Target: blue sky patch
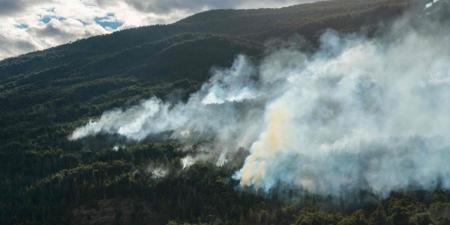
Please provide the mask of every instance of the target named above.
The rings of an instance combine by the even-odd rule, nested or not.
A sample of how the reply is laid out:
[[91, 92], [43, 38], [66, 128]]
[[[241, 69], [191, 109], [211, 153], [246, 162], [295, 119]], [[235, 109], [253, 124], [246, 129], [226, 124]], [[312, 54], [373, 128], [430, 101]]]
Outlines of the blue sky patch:
[[109, 29], [113, 29], [113, 30], [117, 29], [123, 25], [124, 23], [116, 18], [114, 13], [108, 13], [106, 16], [102, 17], [95, 17], [95, 22], [104, 28]]
[[64, 17], [60, 17], [52, 15], [43, 15], [42, 17], [41, 15], [40, 21], [44, 23], [44, 24], [48, 24], [52, 19], [56, 19], [60, 21], [66, 20], [65, 19]]
[[29, 28], [29, 25], [25, 23], [22, 23], [15, 25], [15, 27], [21, 29], [25, 29]]

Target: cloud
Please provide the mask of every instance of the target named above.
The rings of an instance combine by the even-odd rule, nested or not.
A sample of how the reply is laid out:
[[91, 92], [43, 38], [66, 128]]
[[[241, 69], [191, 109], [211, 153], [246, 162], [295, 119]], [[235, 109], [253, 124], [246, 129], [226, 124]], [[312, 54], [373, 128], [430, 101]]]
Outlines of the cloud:
[[23, 9], [24, 6], [23, 2], [15, 0], [0, 0], [0, 13], [3, 14], [12, 14]]
[[171, 138], [187, 144], [199, 146], [198, 151], [205, 152], [221, 166], [229, 160], [242, 148], [248, 149], [250, 154], [233, 178], [240, 180], [241, 187], [270, 190], [280, 184], [318, 194], [339, 196], [361, 190], [366, 190], [385, 197], [389, 192], [406, 189], [410, 187], [432, 189], [440, 185], [450, 189], [450, 127], [450, 90], [450, 34], [446, 26], [425, 22], [411, 26], [406, 21], [400, 21], [384, 36], [370, 39], [363, 36], [347, 36], [330, 32], [323, 35], [321, 49], [310, 56], [294, 48], [278, 49], [256, 65], [243, 56], [239, 56], [230, 69], [216, 70], [210, 80], [197, 92], [192, 94], [187, 102], [172, 103], [153, 98], [129, 109], [105, 112], [101, 117], [75, 130], [69, 139], [76, 140], [101, 133], [119, 135], [138, 141], [150, 136], [169, 133]]
[[6, 58], [33, 51], [40, 50], [55, 46], [79, 39], [102, 34], [106, 34], [121, 29], [176, 20], [177, 16], [172, 14], [162, 15], [141, 12], [124, 2], [118, 1], [114, 3], [100, 5], [95, 1], [64, 0], [40, 1], [9, 1], [1, 0], [1, 5], [0, 18], [2, 21], [0, 28], [2, 30], [0, 46], [0, 59]]
[[6, 37], [2, 34], [0, 34], [0, 45], [0, 59], [5, 58], [9, 56], [17, 54], [17, 52], [26, 52], [30, 50], [31, 49], [36, 49], [39, 47], [34, 43], [30, 42], [29, 40], [11, 39], [11, 37]]
[[79, 39], [102, 34], [106, 34], [121, 29], [156, 24], [165, 24], [173, 22], [192, 14], [203, 10], [221, 8], [245, 8], [276, 7], [305, 2], [305, 0], [285, 0], [281, 1], [271, 0], [258, 1], [254, 0], [242, 0], [236, 1], [226, 0], [222, 1], [210, 0], [35, 0], [31, 1], [21, 0], [0, 0], [0, 17], [3, 21], [0, 25], [2, 42], [0, 42], [0, 59], [55, 46]]
[[49, 2], [52, 0], [35, 0], [31, 1], [21, 0], [0, 0], [0, 15], [13, 15], [19, 12], [24, 10], [28, 7], [33, 5], [40, 4], [45, 2]]
[[137, 0], [124, 0], [128, 3], [134, 7], [139, 10], [150, 12], [155, 12], [164, 13], [177, 10], [185, 11], [190, 12], [197, 12], [201, 10], [214, 9], [228, 9], [245, 8], [280, 7], [294, 4], [310, 2], [314, 0], [224, 0], [220, 1], [216, 0], [192, 0], [188, 1], [182, 0], [167, 0], [163, 1], [159, 0], [151, 0], [147, 1]]

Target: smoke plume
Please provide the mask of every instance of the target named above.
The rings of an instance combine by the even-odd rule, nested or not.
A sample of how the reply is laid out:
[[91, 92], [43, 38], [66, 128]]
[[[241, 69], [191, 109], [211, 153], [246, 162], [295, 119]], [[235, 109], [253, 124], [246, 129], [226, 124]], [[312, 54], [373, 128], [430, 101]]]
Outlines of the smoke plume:
[[[201, 149], [217, 159], [218, 165], [224, 165], [239, 148], [249, 149], [250, 154], [234, 177], [240, 180], [241, 186], [269, 190], [279, 184], [285, 184], [314, 193], [336, 195], [353, 190], [367, 190], [380, 195], [411, 187], [430, 189], [440, 185], [450, 188], [450, 32], [435, 23], [424, 22], [414, 25], [401, 20], [381, 37], [367, 38], [361, 35], [344, 35], [328, 32], [322, 36], [320, 49], [314, 54], [306, 54], [293, 47], [275, 50], [259, 63], [253, 63], [244, 56], [238, 56], [232, 68], [214, 71], [210, 80], [197, 92], [192, 94], [188, 101], [174, 104], [153, 98], [129, 109], [106, 112], [99, 118], [74, 131], [70, 139], [75, 140], [101, 133], [116, 134], [138, 141], [150, 136], [168, 132], [172, 138], [188, 144], [199, 143]], [[189, 165], [195, 162], [195, 158], [189, 158]]]

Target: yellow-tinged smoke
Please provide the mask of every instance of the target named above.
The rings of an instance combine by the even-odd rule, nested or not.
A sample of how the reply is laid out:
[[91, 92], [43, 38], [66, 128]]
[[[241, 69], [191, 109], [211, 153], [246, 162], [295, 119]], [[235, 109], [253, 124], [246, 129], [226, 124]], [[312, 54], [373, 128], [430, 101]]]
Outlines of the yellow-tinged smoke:
[[245, 166], [241, 170], [241, 186], [250, 186], [254, 184], [259, 184], [263, 182], [266, 176], [266, 170], [267, 168], [266, 161], [272, 159], [284, 149], [285, 149], [290, 142], [289, 139], [290, 135], [289, 128], [291, 117], [289, 110], [282, 104], [274, 104], [269, 109], [266, 116], [266, 122], [267, 126], [264, 133], [262, 133], [259, 140], [252, 145], [251, 150], [252, 153], [246, 160]]

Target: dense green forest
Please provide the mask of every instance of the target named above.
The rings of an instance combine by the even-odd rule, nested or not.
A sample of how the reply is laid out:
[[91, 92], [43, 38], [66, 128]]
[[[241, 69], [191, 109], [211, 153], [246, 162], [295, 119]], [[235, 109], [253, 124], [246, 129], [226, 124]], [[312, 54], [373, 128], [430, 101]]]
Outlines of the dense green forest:
[[[211, 67], [229, 67], [236, 55], [243, 53], [257, 59], [264, 55], [268, 45], [273, 45], [273, 39], [284, 39], [300, 34], [313, 49], [320, 34], [329, 29], [345, 32], [363, 31], [376, 34], [376, 28], [401, 14], [410, 2], [406, 0], [339, 0], [275, 9], [245, 10], [217, 10], [201, 13], [172, 24], [137, 28], [82, 40], [50, 49], [0, 61], [0, 224], [46, 224], [50, 225], [71, 224], [251, 224], [348, 225], [450, 225], [450, 192], [440, 189], [430, 192], [418, 190], [392, 194], [386, 199], [380, 199], [367, 193], [356, 193], [351, 203], [328, 197], [308, 195], [285, 189], [275, 190], [271, 194], [239, 189], [237, 181], [230, 178], [241, 162], [222, 168], [206, 163], [196, 165], [184, 170], [179, 160], [189, 153], [177, 151], [181, 146], [177, 142], [148, 140], [138, 143], [122, 140], [118, 137], [99, 136], [76, 142], [69, 141], [67, 137], [74, 129], [109, 109], [133, 105], [154, 95], [164, 99], [185, 98], [209, 78]], [[163, 166], [167, 176], [162, 177], [147, 171]], [[118, 140], [128, 146], [112, 150]]]

